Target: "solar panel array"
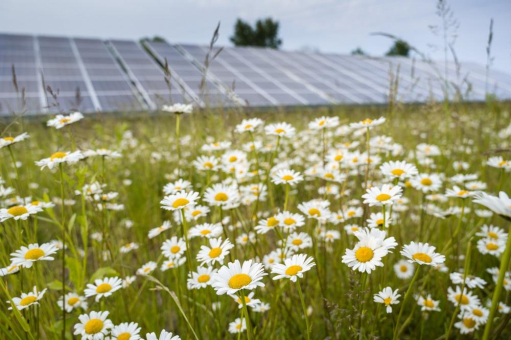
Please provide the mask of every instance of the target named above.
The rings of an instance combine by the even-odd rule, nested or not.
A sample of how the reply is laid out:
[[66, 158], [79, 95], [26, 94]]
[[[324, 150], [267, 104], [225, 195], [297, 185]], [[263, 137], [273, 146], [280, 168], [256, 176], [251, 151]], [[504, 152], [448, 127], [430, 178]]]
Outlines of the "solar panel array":
[[447, 90], [451, 99], [460, 94], [465, 100], [480, 101], [485, 99], [486, 93], [493, 93], [500, 99], [511, 99], [511, 74], [491, 70], [488, 76], [484, 67], [473, 63], [462, 63], [459, 67], [453, 63], [435, 63], [400, 57], [375, 58], [360, 56], [303, 52], [292, 52], [250, 47], [226, 47], [220, 51], [216, 48], [210, 51], [209, 46], [125, 40], [108, 40], [0, 34], [0, 114], [68, 112], [74, 110], [93, 112], [156, 110], [168, 103], [192, 103], [198, 107], [238, 105], [252, 107], [352, 104], [386, 104], [389, 100], [391, 79], [398, 78], [397, 100], [405, 102], [424, 102], [431, 99], [442, 100]]

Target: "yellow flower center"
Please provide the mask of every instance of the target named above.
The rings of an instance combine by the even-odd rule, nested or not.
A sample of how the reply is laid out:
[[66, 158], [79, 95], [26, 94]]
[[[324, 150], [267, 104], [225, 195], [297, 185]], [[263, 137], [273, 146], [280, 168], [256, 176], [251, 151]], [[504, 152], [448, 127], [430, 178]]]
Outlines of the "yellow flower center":
[[30, 204], [34, 206], [38, 206], [40, 204], [39, 201], [32, 201]]
[[79, 298], [75, 297], [72, 297], [67, 300], [69, 301], [67, 301], [70, 306], [73, 306], [80, 301]]
[[3, 140], [9, 142], [13, 142], [14, 140], [14, 138], [12, 137], [4, 137]]
[[323, 126], [326, 122], [325, 120], [321, 120], [319, 123], [319, 126]]
[[68, 118], [63, 118], [59, 121], [62, 125], [63, 124], [70, 122], [70, 119]]
[[104, 325], [102, 320], [98, 319], [90, 319], [85, 325], [84, 329], [87, 334], [96, 334], [100, 332], [103, 328]]
[[170, 262], [167, 264], [167, 268], [170, 268], [174, 266], [174, 262]]
[[53, 154], [52, 154], [50, 158], [51, 162], [52, 161], [56, 159], [60, 159], [64, 158], [67, 154], [64, 152], [57, 152]]
[[219, 247], [215, 247], [217, 248], [212, 248], [209, 253], [209, 257], [212, 258], [216, 258], [220, 256], [222, 252], [222, 249]]
[[431, 300], [425, 299], [423, 303], [424, 306], [428, 308], [434, 308], [434, 306], [435, 306], [433, 301]]
[[286, 269], [285, 274], [289, 276], [294, 276], [298, 274], [303, 268], [301, 266], [297, 265], [292, 265]]
[[498, 239], [498, 234], [494, 232], [489, 232], [487, 233], [488, 237], [489, 237], [493, 239]]
[[217, 193], [214, 198], [217, 201], [222, 201], [224, 202], [228, 200], [228, 195], [224, 193]]
[[201, 211], [199, 210], [195, 210], [190, 214], [194, 217], [195, 217], [201, 214]]
[[37, 297], [35, 296], [28, 296], [24, 298], [20, 301], [20, 305], [22, 306], [26, 306], [29, 305], [33, 303], [37, 300]]
[[509, 162], [504, 160], [504, 161], [499, 162], [498, 165], [504, 167], [502, 166], [506, 166], [510, 163]]
[[391, 197], [390, 195], [382, 193], [377, 196], [376, 195], [376, 200], [381, 202], [382, 201], [386, 201], [390, 199]]
[[384, 299], [384, 303], [387, 307], [388, 306], [391, 304], [392, 300], [393, 299], [389, 297]]
[[425, 263], [430, 263], [432, 262], [432, 258], [428, 255], [424, 253], [415, 253], [412, 257], [413, 259], [421, 261]]
[[300, 239], [294, 239], [292, 242], [292, 244], [298, 246], [302, 244], [304, 242]]
[[399, 177], [400, 176], [405, 173], [405, 171], [401, 169], [394, 169], [390, 172], [394, 175]]
[[249, 129], [253, 127], [253, 125], [251, 124], [247, 124], [245, 127], [245, 129]]
[[469, 304], [469, 300], [466, 295], [462, 295], [458, 294], [455, 296], [455, 300], [459, 303], [465, 305]]
[[371, 119], [366, 119], [362, 121], [362, 124], [365, 125], [372, 123], [374, 121]]
[[352, 231], [354, 232], [359, 230], [359, 228], [357, 227], [352, 227], [351, 230]]
[[243, 274], [236, 274], [231, 277], [228, 283], [229, 287], [232, 289], [240, 289], [248, 285], [252, 282], [252, 278], [249, 275], [241, 273]]
[[473, 314], [479, 317], [483, 316], [483, 312], [479, 309], [475, 309], [471, 312], [473, 312]]
[[202, 230], [200, 233], [203, 235], [207, 235], [211, 233], [211, 231], [206, 229]]
[[464, 318], [463, 320], [463, 324], [466, 325], [464, 326], [470, 329], [475, 327], [476, 325], [476, 321], [471, 318]]
[[354, 211], [350, 211], [346, 214], [350, 217], [352, 217], [357, 213]]
[[294, 224], [297, 222], [294, 219], [290, 218], [286, 218], [284, 221], [285, 224], [289, 226]]
[[25, 259], [28, 260], [36, 260], [40, 258], [45, 255], [44, 251], [42, 249], [38, 248], [34, 248], [27, 251], [27, 252], [25, 255]]
[[177, 198], [179, 199], [175, 200], [173, 204], [172, 203], [173, 208], [177, 209], [178, 208], [185, 206], [189, 203], [189, 200], [188, 200], [184, 198]]
[[400, 271], [403, 272], [403, 273], [408, 271], [408, 267], [405, 265], [401, 265], [400, 267]]
[[267, 221], [267, 226], [270, 227], [276, 227], [274, 226], [278, 225], [279, 221], [274, 217], [270, 217]]
[[320, 217], [321, 215], [320, 211], [318, 210], [319, 209], [313, 208], [308, 211], [309, 215], [313, 216], [317, 216]]
[[428, 178], [424, 178], [419, 182], [424, 186], [431, 186], [432, 184], [432, 180]]
[[486, 246], [487, 250], [494, 251], [494, 250], [498, 250], [498, 248], [499, 248], [497, 244], [493, 243], [488, 243]]
[[370, 261], [373, 257], [374, 255], [373, 250], [368, 247], [361, 247], [355, 252], [355, 256], [358, 261], [364, 263]]
[[294, 179], [293, 176], [289, 175], [286, 175], [281, 178], [286, 181], [290, 181]]
[[[250, 303], [251, 299], [247, 296], [244, 297], [245, 301], [245, 305], [246, 304]], [[237, 302], [240, 304], [242, 304], [242, 302], [241, 298], [238, 298]]]
[[151, 269], [150, 267], [145, 267], [147, 268], [144, 268], [143, 272], [144, 270], [144, 274], [145, 273], [149, 272]]
[[242, 326], [241, 324], [237, 324], [236, 327], [236, 329], [240, 330]]
[[206, 274], [202, 274], [204, 275], [200, 275], [197, 280], [200, 283], [205, 283], [209, 281], [210, 280], [210, 276]]
[[335, 157], [335, 161], [339, 162], [340, 161], [342, 160], [343, 156], [344, 155], [336, 155]]
[[236, 162], [237, 161], [237, 157], [236, 156], [232, 156], [229, 158], [229, 162]]
[[20, 216], [25, 214], [29, 212], [28, 211], [25, 207], [21, 206], [17, 206], [15, 207], [9, 208], [7, 211], [7, 213], [13, 216]]
[[326, 173], [324, 176], [324, 178], [332, 179], [332, 180], [336, 177], [331, 173]]
[[384, 222], [383, 219], [378, 219], [376, 222], [376, 223], [378, 226], [382, 226]]
[[171, 250], [171, 253], [175, 254], [179, 252], [181, 249], [180, 247], [176, 245], [176, 246], [171, 247], [170, 252]]
[[14, 266], [9, 267], [7, 271], [9, 273], [10, 273], [17, 269], [19, 267], [16, 265], [12, 265]]
[[96, 292], [100, 294], [102, 293], [106, 293], [109, 292], [112, 288], [112, 286], [108, 283], [103, 283], [98, 286], [97, 285]]
[[460, 190], [462, 191], [458, 192], [458, 196], [463, 196], [469, 193], [467, 190]]
[[131, 338], [131, 334], [126, 332], [124, 333], [122, 333], [117, 336], [117, 340], [129, 340]]
[[280, 128], [278, 129], [277, 129], [274, 131], [278, 134], [284, 133], [286, 131], [284, 129]]

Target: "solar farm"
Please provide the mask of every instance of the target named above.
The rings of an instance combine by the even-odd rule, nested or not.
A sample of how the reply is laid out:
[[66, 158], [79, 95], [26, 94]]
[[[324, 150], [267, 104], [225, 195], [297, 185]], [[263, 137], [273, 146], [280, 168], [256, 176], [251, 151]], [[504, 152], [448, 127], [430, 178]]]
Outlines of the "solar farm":
[[246, 47], [225, 47], [161, 42], [0, 33], [0, 339], [168, 340], [243, 339], [511, 339], [511, 238], [508, 233], [511, 221], [511, 75], [476, 63], [393, 56], [378, 57]]

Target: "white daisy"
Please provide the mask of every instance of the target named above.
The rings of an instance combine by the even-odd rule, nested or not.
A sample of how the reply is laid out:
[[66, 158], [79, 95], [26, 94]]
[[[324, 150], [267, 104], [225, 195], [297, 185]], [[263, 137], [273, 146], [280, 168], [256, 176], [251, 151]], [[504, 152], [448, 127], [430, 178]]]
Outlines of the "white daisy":
[[212, 267], [197, 267], [197, 272], [192, 272], [188, 273], [188, 277], [187, 284], [188, 289], [196, 289], [205, 288], [211, 284], [212, 278], [218, 271]]
[[212, 156], [200, 156], [192, 163], [198, 171], [217, 171], [219, 167], [217, 158]]
[[392, 309], [391, 305], [400, 303], [399, 302], [398, 298], [402, 295], [398, 294], [398, 290], [397, 288], [394, 292], [391, 287], [387, 287], [378, 293], [374, 295], [374, 302], [381, 303], [383, 303], [386, 307], [386, 312], [391, 314], [392, 310]]
[[150, 261], [137, 270], [136, 274], [139, 275], [148, 275], [152, 273], [156, 268], [157, 267], [157, 263], [153, 261]]
[[52, 119], [51, 119], [47, 122], [47, 126], [55, 127], [56, 129], [60, 129], [63, 127], [76, 122], [84, 118], [83, 114], [79, 112], [74, 112], [70, 114], [66, 116], [67, 115], [60, 115], [62, 114], [57, 115]]
[[413, 240], [409, 245], [405, 245], [400, 254], [408, 258], [410, 263], [417, 263], [420, 265], [427, 265], [434, 266], [445, 262], [445, 256], [437, 253], [435, 251], [436, 248], [426, 243], [415, 243]]
[[202, 265], [206, 264], [208, 265], [212, 265], [216, 263], [223, 264], [224, 259], [230, 252], [230, 251], [234, 246], [228, 238], [222, 242], [222, 238], [215, 239], [215, 238], [209, 239], [210, 247], [202, 245], [197, 255], [197, 259]]
[[376, 126], [380, 125], [384, 123], [386, 119], [384, 117], [380, 117], [380, 118], [373, 120], [368, 118], [362, 121], [354, 123], [351, 123], [350, 126], [352, 129], [356, 129], [365, 128], [370, 129]]
[[223, 266], [219, 269], [218, 274], [213, 277], [212, 285], [218, 295], [228, 294], [233, 295], [241, 289], [252, 290], [258, 287], [264, 287], [264, 283], [261, 282], [263, 276], [267, 275], [264, 271], [263, 265], [259, 263], [254, 263], [252, 260], [246, 261], [242, 264], [237, 260], [233, 263], [228, 263], [227, 266]]
[[300, 254], [298, 255], [294, 255], [290, 258], [284, 260], [284, 264], [274, 264], [272, 267], [272, 273], [277, 275], [273, 277], [273, 280], [276, 280], [284, 278], [289, 278], [292, 282], [296, 282], [297, 278], [303, 278], [303, 273], [311, 269], [315, 264], [312, 257], [308, 257], [304, 254]]
[[458, 285], [463, 285], [464, 280], [466, 286], [471, 289], [476, 288], [482, 288], [486, 285], [486, 281], [480, 278], [471, 275], [467, 275], [465, 278], [463, 273], [453, 272], [451, 273], [450, 274], [450, 278], [453, 284]]
[[186, 250], [187, 249], [185, 240], [183, 238], [179, 238], [176, 236], [174, 236], [170, 239], [165, 241], [161, 247], [161, 248], [163, 255], [170, 259], [173, 259], [182, 257]]
[[280, 227], [284, 228], [286, 231], [290, 232], [295, 230], [296, 228], [301, 227], [306, 224], [305, 223], [305, 218], [301, 215], [296, 213], [292, 213], [288, 211], [284, 211], [282, 212], [277, 214], [275, 217], [278, 222]]
[[162, 225], [163, 226], [157, 227], [159, 228], [154, 228], [150, 230], [148, 235], [149, 239], [151, 239], [159, 235], [164, 231], [170, 229], [172, 226], [170, 222], [168, 221], [164, 221]]
[[191, 188], [191, 182], [187, 181], [188, 180], [179, 179], [179, 180], [173, 183], [169, 183], [164, 186], [163, 190], [166, 195], [177, 194], [175, 193], [182, 191], [186, 191], [190, 186]]
[[15, 206], [5, 209], [0, 209], [0, 222], [3, 222], [9, 219], [20, 220], [26, 220], [29, 216], [37, 213], [42, 211], [42, 208], [40, 206], [29, 204], [25, 205], [21, 205]]
[[386, 184], [384, 184], [381, 189], [376, 187], [374, 187], [367, 189], [367, 193], [361, 197], [365, 199], [363, 203], [368, 204], [370, 206], [374, 206], [391, 205], [401, 197], [401, 192], [402, 190], [400, 186], [393, 186]]
[[475, 196], [474, 202], [482, 205], [493, 211], [495, 213], [499, 215], [503, 216], [507, 218], [511, 218], [511, 199], [505, 192], [501, 191], [498, 197], [496, 196], [489, 195], [483, 192], [479, 193]]
[[10, 146], [14, 144], [22, 141], [30, 137], [29, 136], [26, 132], [14, 137], [4, 137], [0, 138], [0, 149], [5, 147]]
[[442, 185], [442, 181], [440, 177], [436, 174], [419, 174], [410, 181], [412, 186], [416, 189], [425, 192], [423, 193], [438, 191]]
[[289, 138], [294, 136], [295, 132], [295, 128], [289, 124], [284, 122], [282, 123], [270, 124], [265, 127], [265, 131], [266, 135], [274, 135], [276, 136]]
[[453, 189], [447, 189], [446, 192], [446, 197], [462, 198], [466, 198], [470, 197], [474, 195], [474, 193], [464, 189], [462, 189], [457, 186], [453, 186]]
[[202, 217], [205, 217], [210, 211], [209, 207], [200, 205], [196, 205], [186, 208], [185, 210], [185, 217], [189, 220], [195, 220], [195, 221]]
[[243, 319], [238, 318], [234, 321], [230, 323], [229, 324], [229, 332], [233, 334], [242, 333], [246, 330], [246, 321], [243, 317]]
[[335, 127], [339, 125], [339, 117], [330, 117], [322, 116], [324, 117], [317, 118], [308, 124], [309, 129], [316, 130], [320, 130]]
[[412, 177], [418, 174], [418, 171], [415, 165], [408, 163], [404, 161], [390, 161], [385, 163], [380, 166], [380, 170], [384, 176], [391, 178], [398, 178], [402, 179], [405, 178]]
[[113, 323], [107, 318], [109, 314], [109, 311], [99, 312], [93, 311], [88, 314], [83, 314], [78, 317], [80, 322], [74, 325], [75, 330], [73, 334], [82, 336], [82, 340], [99, 340], [104, 339], [113, 327]]
[[183, 257], [179, 258], [175, 258], [167, 260], [163, 262], [160, 268], [161, 271], [165, 271], [171, 269], [177, 268], [184, 264], [186, 261], [186, 257]]
[[213, 206], [225, 206], [229, 205], [238, 200], [239, 196], [237, 190], [230, 186], [222, 184], [215, 184], [210, 188], [208, 188], [205, 192], [204, 196], [204, 200], [209, 204]]
[[289, 235], [286, 240], [286, 248], [289, 248], [295, 251], [312, 247], [312, 239], [307, 233], [303, 232], [297, 233], [296, 232]]
[[425, 297], [421, 295], [417, 297], [417, 304], [421, 307], [421, 311], [440, 311], [439, 305], [439, 301], [437, 300], [433, 300], [430, 294]]
[[193, 205], [195, 201], [199, 198], [199, 193], [195, 192], [190, 192], [180, 191], [165, 197], [160, 203], [162, 208], [166, 210], [172, 210], [170, 211], [178, 210], [182, 209], [188, 206]]
[[[254, 292], [250, 292], [249, 294], [245, 295], [245, 303], [247, 307], [249, 307], [253, 308], [260, 304], [262, 302], [258, 299], [255, 299], [253, 298], [255, 294]], [[238, 303], [239, 309], [242, 309], [243, 307], [243, 303], [242, 298], [236, 295], [229, 295]]]
[[[79, 295], [75, 293], [71, 292], [66, 294], [64, 299], [65, 304], [64, 305], [67, 312], [69, 313], [73, 310], [77, 308], [82, 308], [83, 310], [87, 310], [88, 306], [88, 304], [85, 298], [85, 297]], [[63, 299], [59, 298], [57, 301], [58, 306], [62, 309], [63, 307]]]
[[165, 105], [162, 107], [162, 111], [173, 113], [178, 115], [185, 114], [191, 114], [193, 110], [193, 105], [191, 104], [186, 104], [176, 103], [172, 105]]
[[71, 152], [65, 152], [59, 151], [51, 155], [51, 157], [43, 159], [34, 163], [42, 168], [40, 169], [42, 170], [47, 167], [51, 170], [55, 168], [58, 165], [64, 163], [70, 164], [74, 164], [84, 158], [83, 154], [79, 151]]
[[11, 260], [12, 264], [28, 268], [32, 267], [33, 263], [37, 261], [51, 261], [55, 259], [51, 255], [55, 254], [58, 250], [53, 244], [47, 243], [39, 245], [36, 243], [33, 244], [29, 244], [28, 247], [22, 246], [20, 250], [18, 250], [11, 254]]
[[460, 305], [461, 311], [470, 310], [480, 305], [480, 301], [478, 297], [474, 295], [465, 288], [462, 293], [461, 286], [456, 286], [456, 289], [454, 290], [450, 287], [448, 287], [448, 300], [455, 306]]
[[401, 279], [408, 279], [412, 277], [414, 273], [415, 270], [414, 265], [405, 260], [399, 260], [394, 266], [394, 270], [396, 274], [397, 277]]
[[217, 223], [216, 224], [204, 223], [205, 224], [198, 225], [194, 227], [189, 230], [189, 237], [191, 238], [195, 237], [210, 238], [215, 238], [219, 237], [222, 233], [223, 232], [223, 228], [221, 224]]
[[239, 133], [248, 132], [252, 132], [256, 130], [259, 126], [263, 124], [263, 120], [262, 120], [258, 118], [253, 118], [251, 119], [246, 119], [242, 120], [242, 122], [235, 127], [235, 131]]
[[503, 252], [504, 252], [506, 245], [505, 240], [498, 240], [487, 238], [482, 238], [484, 239], [479, 239], [477, 243], [477, 247], [480, 253], [483, 254], [489, 254], [498, 257], [500, 257]]
[[[40, 292], [38, 292], [37, 287], [34, 286], [33, 291], [32, 291], [28, 293], [22, 293], [20, 297], [16, 297], [12, 298], [12, 300], [15, 306], [18, 310], [22, 310], [31, 306], [35, 304], [39, 304], [38, 301], [42, 298], [45, 293], [47, 289], [44, 289]], [[12, 310], [12, 306], [7, 309]], [[9, 303], [9, 301], [6, 302]]]
[[293, 170], [284, 169], [280, 169], [276, 173], [272, 175], [272, 182], [275, 184], [288, 184], [292, 186], [293, 186], [302, 181], [303, 177], [300, 173]]
[[140, 334], [141, 329], [137, 323], [133, 322], [128, 323], [122, 323], [113, 327], [111, 331], [111, 340], [137, 340], [141, 339]]
[[87, 288], [84, 291], [86, 297], [95, 296], [96, 303], [103, 297], [108, 297], [112, 295], [116, 291], [122, 288], [122, 279], [118, 277], [112, 277], [110, 278], [96, 279], [94, 284], [87, 284]]

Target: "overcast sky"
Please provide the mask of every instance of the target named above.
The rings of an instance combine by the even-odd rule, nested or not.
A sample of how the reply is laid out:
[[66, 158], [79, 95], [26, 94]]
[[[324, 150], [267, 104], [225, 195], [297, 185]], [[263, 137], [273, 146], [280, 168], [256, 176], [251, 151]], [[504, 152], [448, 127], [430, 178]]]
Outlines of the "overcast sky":
[[[358, 46], [372, 55], [383, 55], [392, 43], [385, 37], [370, 35], [374, 32], [386, 32], [399, 36], [436, 59], [444, 58], [441, 50], [442, 40], [431, 32], [430, 26], [440, 24], [440, 20], [436, 14], [436, 0], [430, 0], [118, 0], [0, 0], [0, 32], [59, 35], [83, 37], [114, 38], [130, 38], [135, 39], [146, 36], [159, 35], [174, 43], [208, 43], [217, 23], [221, 22], [219, 45], [230, 45], [229, 38], [233, 32], [235, 20], [239, 18], [253, 22], [259, 18], [272, 17], [281, 23], [280, 35], [283, 41], [282, 49], [297, 50], [305, 48], [328, 52], [348, 53]], [[493, 44], [494, 68], [511, 72], [511, 0], [450, 0], [449, 4], [459, 23], [458, 36], [455, 47], [459, 60], [486, 63], [486, 48], [490, 18], [494, 19], [494, 40]]]

